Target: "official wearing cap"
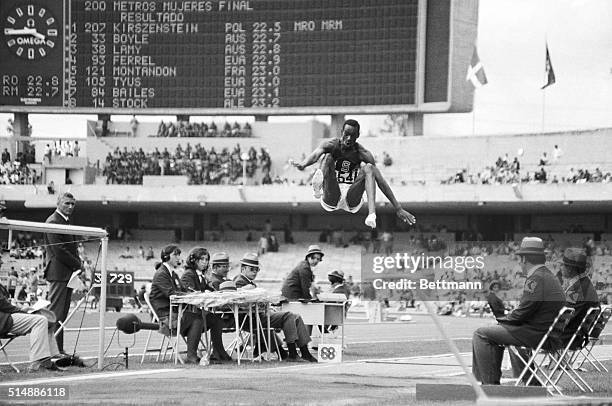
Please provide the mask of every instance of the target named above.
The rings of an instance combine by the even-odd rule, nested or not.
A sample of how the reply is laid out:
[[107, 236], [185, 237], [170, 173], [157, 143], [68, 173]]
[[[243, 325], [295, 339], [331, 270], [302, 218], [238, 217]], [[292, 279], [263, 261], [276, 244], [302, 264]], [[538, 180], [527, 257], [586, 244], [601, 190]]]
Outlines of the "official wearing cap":
[[322, 261], [324, 254], [318, 245], [310, 245], [306, 253], [304, 260], [297, 264], [297, 265], [289, 274], [283, 282], [282, 291], [283, 296], [290, 300], [304, 299], [308, 300], [313, 299], [310, 290], [311, 286], [314, 280], [314, 274], [312, 270], [315, 267]]
[[[562, 260], [562, 272], [563, 278], [567, 281], [565, 293], [566, 295], [566, 306], [574, 308], [574, 311], [568, 324], [564, 330], [561, 337], [562, 341], [567, 344], [577, 329], [589, 309], [593, 307], [600, 308], [598, 297], [595, 288], [586, 272], [587, 266], [587, 256], [585, 250], [577, 248], [567, 248], [564, 252]], [[583, 326], [577, 337], [572, 343], [572, 349], [580, 348], [585, 342], [588, 336], [588, 326]]]
[[[270, 327], [274, 329], [282, 329], [288, 349], [288, 353], [285, 352], [280, 345], [280, 339], [273, 331], [271, 337], [275, 339], [281, 358], [290, 362], [298, 362], [302, 361], [317, 362], [316, 358], [311, 355], [308, 349], [308, 344], [311, 340], [310, 334], [300, 315], [292, 312], [284, 311], [276, 311], [270, 313]], [[234, 278], [237, 288], [257, 288], [255, 280], [260, 270], [258, 256], [254, 253], [246, 253], [241, 260], [241, 273]], [[261, 318], [265, 328], [267, 321], [263, 314]], [[298, 357], [297, 348], [300, 348], [301, 358]]]
[[[565, 303], [565, 296], [558, 280], [544, 264], [546, 259], [543, 241], [536, 237], [524, 237], [517, 252], [522, 272], [527, 276], [519, 306], [506, 316], [498, 318], [499, 325], [478, 328], [473, 335], [473, 371], [475, 378], [485, 384], [499, 385], [504, 346], [515, 346], [527, 360], [531, 351], [520, 350], [519, 347], [535, 348], [554, 320]], [[524, 365], [514, 353], [509, 350], [510, 357], [515, 377], [519, 377]], [[529, 380], [528, 374], [524, 379]]]
[[227, 277], [230, 269], [229, 264], [229, 255], [224, 252], [217, 252], [212, 255], [211, 262], [211, 272], [206, 274], [207, 282], [213, 289], [217, 291], [220, 290], [220, 285], [224, 282], [228, 280]]

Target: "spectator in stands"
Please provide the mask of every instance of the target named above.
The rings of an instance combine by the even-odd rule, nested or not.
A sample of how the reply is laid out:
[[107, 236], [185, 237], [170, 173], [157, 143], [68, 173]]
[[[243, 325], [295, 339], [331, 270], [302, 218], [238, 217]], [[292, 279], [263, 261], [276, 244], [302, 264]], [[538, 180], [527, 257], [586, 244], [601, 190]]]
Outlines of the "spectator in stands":
[[155, 258], [152, 246], [150, 246], [147, 251], [145, 258], [147, 261]]
[[5, 163], [10, 162], [11, 158], [10, 154], [7, 148], [5, 148], [1, 156], [1, 161], [2, 165], [7, 164]]
[[119, 256], [119, 258], [122, 258], [129, 259], [133, 258], [133, 255], [131, 254], [130, 247], [128, 246], [126, 246], [124, 250]]
[[553, 154], [553, 162], [556, 163], [560, 160], [563, 155], [563, 151], [562, 150], [558, 145], [554, 145]]
[[393, 161], [390, 155], [385, 151], [384, 153], [383, 151], [383, 165], [384, 167], [388, 167], [392, 165], [393, 163]]
[[313, 299], [310, 291], [314, 278], [314, 274], [312, 270], [315, 267], [322, 261], [324, 254], [318, 245], [310, 245], [305, 256], [305, 260], [301, 261], [288, 275], [283, 282], [282, 289], [282, 295], [290, 300], [307, 299]]
[[393, 234], [388, 230], [386, 230], [382, 233], [381, 238], [382, 248], [386, 256], [390, 256], [392, 254], [393, 250]]
[[[535, 348], [554, 320], [565, 303], [565, 296], [562, 288], [558, 281], [549, 269], [544, 265], [546, 260], [543, 241], [539, 238], [533, 237], [525, 237], [521, 242], [520, 248], [517, 252], [522, 270], [527, 276], [519, 306], [506, 316], [498, 318], [499, 325], [478, 328], [475, 332], [472, 340], [473, 354], [473, 371], [475, 378], [484, 384], [499, 385], [501, 376], [501, 363], [505, 346], [516, 346], [523, 358], [528, 359], [531, 354], [517, 347]], [[516, 356], [513, 351], [509, 351], [515, 377], [519, 376], [524, 365]], [[525, 376], [524, 380], [529, 380], [531, 376]]]
[[139, 124], [138, 120], [136, 119], [135, 115], [132, 115], [132, 120], [131, 118], [130, 123], [131, 133], [132, 137], [136, 137], [137, 132]]

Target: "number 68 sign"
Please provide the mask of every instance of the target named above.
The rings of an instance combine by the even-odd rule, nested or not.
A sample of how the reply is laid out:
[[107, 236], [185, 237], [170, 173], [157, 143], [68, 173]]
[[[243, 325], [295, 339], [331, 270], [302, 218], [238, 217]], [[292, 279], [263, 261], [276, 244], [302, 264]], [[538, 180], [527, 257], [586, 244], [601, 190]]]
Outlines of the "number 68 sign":
[[324, 344], [320, 343], [318, 347], [318, 361], [321, 363], [338, 363], [342, 362], [342, 344]]

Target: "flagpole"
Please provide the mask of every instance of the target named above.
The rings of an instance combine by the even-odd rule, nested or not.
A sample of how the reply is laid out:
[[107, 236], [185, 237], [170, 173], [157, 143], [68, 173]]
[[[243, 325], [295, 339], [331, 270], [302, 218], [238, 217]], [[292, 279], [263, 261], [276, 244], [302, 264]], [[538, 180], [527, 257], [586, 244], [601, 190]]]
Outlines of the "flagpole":
[[545, 114], [546, 88], [542, 89], [542, 112], [541, 131], [544, 132], [545, 130]]
[[474, 137], [475, 133], [475, 127], [476, 105], [476, 101], [477, 89], [474, 89], [473, 103], [472, 118], [472, 134]]

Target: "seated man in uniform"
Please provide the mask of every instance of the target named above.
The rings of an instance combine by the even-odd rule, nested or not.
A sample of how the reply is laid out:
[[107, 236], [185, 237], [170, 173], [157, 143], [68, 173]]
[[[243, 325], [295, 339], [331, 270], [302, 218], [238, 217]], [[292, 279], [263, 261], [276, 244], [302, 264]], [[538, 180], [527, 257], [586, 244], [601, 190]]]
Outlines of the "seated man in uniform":
[[[311, 340], [310, 335], [300, 315], [290, 312], [277, 311], [270, 314], [270, 327], [282, 329], [285, 336], [285, 340], [287, 344], [288, 354], [285, 361], [294, 362], [302, 360], [312, 362], [317, 362], [316, 358], [311, 355], [308, 348], [308, 344]], [[246, 253], [241, 261], [241, 272], [234, 279], [237, 288], [250, 289], [257, 287], [254, 281], [260, 270], [258, 258], [256, 254], [252, 253]], [[297, 352], [297, 348], [300, 348], [301, 358], [298, 358]]]
[[344, 122], [341, 134], [338, 138], [326, 139], [308, 156], [300, 163], [289, 160], [292, 165], [301, 170], [315, 163], [324, 155], [320, 168], [313, 175], [312, 184], [315, 198], [320, 199], [321, 206], [327, 211], [343, 210], [352, 213], [358, 213], [363, 203], [363, 195], [365, 190], [368, 204], [368, 215], [365, 221], [366, 225], [372, 228], [376, 228], [375, 198], [376, 187], [377, 185], [394, 207], [399, 218], [410, 225], [416, 222], [415, 217], [410, 213], [404, 210], [395, 197], [390, 187], [376, 166], [373, 154], [356, 141], [360, 134], [360, 124], [355, 120], [349, 119]]
[[205, 273], [205, 277], [207, 286], [207, 290], [218, 291], [221, 283], [222, 283], [228, 280], [227, 277], [230, 269], [229, 262], [229, 255], [224, 252], [217, 252], [212, 255], [211, 262], [211, 270]]
[[[510, 314], [497, 318], [498, 324], [477, 329], [473, 336], [473, 372], [476, 379], [484, 384], [499, 385], [501, 376], [501, 364], [503, 356], [504, 346], [535, 348], [543, 337], [565, 303], [565, 296], [562, 288], [557, 278], [545, 265], [545, 256], [544, 243], [540, 238], [532, 237], [525, 237], [522, 241], [519, 249], [516, 253], [519, 257], [519, 262], [526, 279], [519, 305]], [[518, 378], [525, 364], [511, 351], [509, 350], [514, 376]], [[523, 358], [528, 359], [530, 354], [526, 351], [520, 350]], [[531, 383], [535, 385], [537, 381], [532, 378]], [[526, 375], [524, 379], [528, 381], [530, 377]]]
[[[566, 297], [566, 306], [574, 308], [574, 312], [561, 337], [562, 341], [566, 346], [573, 335], [584, 318], [588, 310], [593, 307], [599, 307], [598, 297], [595, 289], [589, 277], [586, 272], [587, 264], [587, 258], [584, 250], [576, 248], [567, 248], [564, 253], [562, 260], [562, 270], [563, 278], [567, 280], [565, 293]], [[571, 348], [577, 349], [583, 346], [588, 339], [588, 326], [583, 326], [577, 337], [572, 343]]]
[[[30, 335], [30, 348], [29, 357], [31, 363], [28, 370], [33, 372], [43, 368], [43, 369], [55, 371], [60, 370], [52, 358], [61, 356], [54, 336], [55, 324], [49, 326], [48, 320], [45, 316], [37, 314], [28, 314], [25, 310], [12, 305], [10, 301], [10, 295], [8, 291], [4, 286], [0, 284], [0, 336], [7, 334], [16, 335]], [[0, 268], [4, 262], [0, 254]]]

